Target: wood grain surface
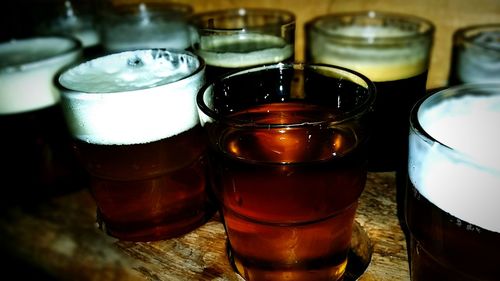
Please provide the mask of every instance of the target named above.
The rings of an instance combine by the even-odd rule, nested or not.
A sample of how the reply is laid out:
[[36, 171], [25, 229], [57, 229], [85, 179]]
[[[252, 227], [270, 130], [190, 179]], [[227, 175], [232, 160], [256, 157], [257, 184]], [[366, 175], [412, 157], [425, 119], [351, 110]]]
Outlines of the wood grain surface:
[[[5, 209], [0, 219], [0, 248], [12, 255], [46, 272], [57, 279], [78, 281], [91, 280], [142, 280], [209, 280], [230, 281], [243, 280], [232, 269], [227, 258], [224, 229], [217, 215], [203, 226], [181, 237], [162, 241], [137, 243], [120, 241], [108, 236], [98, 228], [95, 222], [95, 204], [86, 189], [77, 192], [51, 199], [31, 207], [16, 207]], [[366, 187], [361, 197], [356, 220], [368, 235], [373, 248], [373, 252], [371, 262], [360, 280], [366, 281], [409, 280], [405, 239], [400, 227], [396, 213], [396, 193], [394, 173], [370, 173]]]

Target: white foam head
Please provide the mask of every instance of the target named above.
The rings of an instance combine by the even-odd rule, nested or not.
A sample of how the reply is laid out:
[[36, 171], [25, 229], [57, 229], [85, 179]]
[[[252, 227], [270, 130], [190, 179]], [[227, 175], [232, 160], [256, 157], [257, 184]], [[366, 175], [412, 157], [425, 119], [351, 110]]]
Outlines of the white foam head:
[[[412, 130], [410, 136], [409, 165], [409, 173], [410, 179], [419, 192], [431, 202], [443, 210], [460, 219], [492, 231], [500, 232], [500, 221], [497, 216], [500, 212], [500, 205], [497, 201], [500, 197], [500, 152], [498, 145], [500, 141], [500, 134], [498, 128], [500, 121], [500, 84], [492, 85], [476, 90], [473, 85], [455, 90], [446, 90], [436, 94], [421, 105], [417, 115], [421, 126], [434, 140], [427, 140], [418, 135]], [[453, 92], [457, 91], [467, 95], [444, 96]], [[484, 95], [485, 91], [492, 95]]]
[[63, 67], [78, 60], [81, 56], [81, 46], [76, 40], [62, 37], [36, 37], [32, 38], [19, 40], [14, 40], [0, 44], [0, 114], [8, 114], [24, 112], [44, 108], [56, 104], [60, 99], [60, 94], [53, 82], [55, 74]]
[[145, 143], [155, 141], [176, 135], [196, 126], [199, 122], [195, 100], [196, 94], [204, 82], [204, 62], [192, 53], [180, 51], [152, 50], [138, 50], [104, 56], [81, 64], [66, 71], [59, 77], [59, 81], [63, 88], [63, 100], [70, 129], [74, 136], [81, 140], [91, 143], [100, 144], [130, 144]]
[[185, 49], [189, 48], [191, 44], [191, 38], [190, 29], [187, 23], [178, 20], [174, 21], [166, 21], [157, 20], [144, 24], [123, 22], [112, 25], [104, 25], [102, 28], [102, 43], [105, 49], [110, 52], [131, 50], [152, 48]]
[[471, 83], [500, 82], [500, 25], [497, 30], [487, 31], [478, 34], [477, 36], [473, 37], [469, 43], [464, 43], [463, 47], [459, 48], [457, 59], [457, 70], [459, 79], [466, 83]]
[[[207, 65], [229, 68], [236, 68], [245, 67], [263, 64], [268, 64], [281, 62], [290, 58], [293, 56], [294, 48], [293, 44], [286, 42], [283, 38], [271, 35], [251, 33], [241, 33], [243, 34], [201, 36], [200, 41], [200, 47], [197, 53], [206, 60]], [[223, 46], [231, 46], [231, 44], [236, 45], [241, 45], [254, 46], [265, 45], [267, 48], [257, 48], [253, 50], [238, 51], [232, 50], [225, 50]]]
[[371, 80], [376, 82], [398, 80], [412, 77], [425, 72], [428, 68], [432, 39], [420, 36], [417, 30], [407, 30], [397, 26], [385, 25], [331, 25], [329, 18], [325, 17], [311, 23], [308, 29], [307, 47], [308, 57], [315, 63], [323, 63], [337, 65], [352, 69], [364, 74]]

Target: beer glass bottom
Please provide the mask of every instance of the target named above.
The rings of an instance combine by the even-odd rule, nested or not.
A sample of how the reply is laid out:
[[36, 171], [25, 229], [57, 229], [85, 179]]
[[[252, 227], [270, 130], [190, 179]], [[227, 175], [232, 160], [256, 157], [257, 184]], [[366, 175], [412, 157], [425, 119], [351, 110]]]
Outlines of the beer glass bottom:
[[[315, 270], [306, 270], [289, 268], [289, 271], [284, 271], [265, 269], [255, 267], [251, 268], [246, 267], [241, 260], [235, 257], [228, 241], [227, 242], [227, 254], [234, 270], [244, 277], [246, 272], [253, 275], [256, 280], [336, 280], [340, 272], [344, 272], [342, 278], [337, 280], [350, 281], [358, 280], [364, 273], [371, 261], [373, 249], [370, 239], [364, 229], [355, 221], [352, 234], [351, 243], [347, 259], [339, 265], [333, 266], [328, 266]], [[253, 280], [251, 277], [249, 280]]]
[[203, 225], [213, 216], [214, 212], [209, 210], [192, 214], [190, 217], [181, 217], [174, 221], [163, 222], [162, 224], [152, 225], [133, 225], [125, 226], [123, 225], [119, 226], [103, 221], [101, 212], [97, 209], [97, 217], [99, 228], [103, 230], [107, 234], [120, 240], [141, 242], [142, 241], [154, 241], [172, 238], [189, 232]]
[[447, 266], [438, 260], [413, 237], [410, 239], [411, 254], [410, 269], [412, 281], [430, 281], [437, 280], [435, 281], [448, 280], [467, 281], [480, 280], [473, 277], [467, 276], [450, 266]]
[[200, 226], [209, 220], [215, 212], [215, 208], [212, 204], [205, 190], [207, 182], [204, 177], [204, 172], [200, 161], [196, 161], [184, 168], [164, 173], [152, 178], [123, 180], [109, 179], [93, 176], [91, 184], [91, 190], [98, 206], [98, 222], [103, 230], [109, 235], [121, 240], [134, 241], [152, 241], [172, 238], [186, 233]]
[[355, 203], [344, 210], [324, 220], [297, 224], [273, 224], [248, 220], [236, 214], [226, 211], [224, 215], [225, 223], [229, 234], [228, 251], [229, 258], [237, 272], [247, 280], [292, 280], [296, 281], [307, 280], [342, 280], [346, 269], [350, 246], [353, 222], [357, 204]]

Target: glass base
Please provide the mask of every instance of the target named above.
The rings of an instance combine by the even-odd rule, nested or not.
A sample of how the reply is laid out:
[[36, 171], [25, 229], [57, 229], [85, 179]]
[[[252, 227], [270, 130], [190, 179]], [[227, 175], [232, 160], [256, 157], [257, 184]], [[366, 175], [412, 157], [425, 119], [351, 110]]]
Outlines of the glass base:
[[[351, 241], [351, 247], [349, 251], [347, 260], [333, 266], [327, 266], [314, 269], [302, 270], [295, 269], [283, 270], [260, 268], [251, 268], [245, 267], [237, 257], [233, 254], [229, 243], [226, 243], [227, 254], [234, 270], [246, 280], [252, 281], [257, 280], [261, 281], [268, 280], [291, 280], [295, 281], [324, 280], [332, 280], [353, 281], [358, 280], [365, 271], [370, 263], [373, 250], [369, 237], [361, 226], [356, 221], [353, 227], [353, 231]], [[338, 276], [344, 272], [343, 276]]]

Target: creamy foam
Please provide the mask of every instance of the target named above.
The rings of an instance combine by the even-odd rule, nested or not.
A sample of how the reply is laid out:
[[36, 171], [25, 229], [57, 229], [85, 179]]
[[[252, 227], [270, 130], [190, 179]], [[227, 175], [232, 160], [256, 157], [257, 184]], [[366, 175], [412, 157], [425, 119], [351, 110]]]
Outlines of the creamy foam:
[[[201, 46], [197, 53], [205, 60], [208, 65], [229, 68], [234, 68], [245, 67], [263, 64], [281, 62], [292, 57], [294, 51], [293, 45], [288, 43], [282, 38], [275, 36], [260, 34], [249, 34], [241, 34], [222, 36], [211, 36], [201, 37], [200, 44]], [[246, 42], [248, 46], [257, 46], [265, 44], [266, 48], [256, 48], [252, 50], [239, 51], [229, 50], [231, 51], [224, 50], [224, 46], [229, 46], [235, 42]]]
[[81, 55], [81, 49], [79, 44], [74, 41], [66, 38], [52, 37], [40, 37], [20, 40], [15, 40], [0, 44], [0, 114], [8, 114], [24, 112], [43, 108], [56, 104], [60, 99], [60, 93], [56, 88], [53, 82], [54, 76], [61, 68], [79, 59]]
[[139, 50], [104, 56], [79, 65], [63, 73], [59, 79], [62, 86], [66, 88], [63, 92], [63, 102], [72, 133], [79, 139], [88, 142], [98, 144], [130, 144], [145, 143], [155, 141], [179, 134], [197, 125], [199, 121], [195, 101], [195, 95], [204, 82], [204, 66], [195, 55], [187, 52], [175, 52], [155, 50]]
[[500, 212], [500, 205], [498, 201], [500, 197], [500, 149], [499, 151], [500, 135], [498, 128], [500, 121], [500, 88], [498, 85], [495, 90], [497, 94], [493, 96], [473, 95], [453, 99], [449, 98], [445, 101], [426, 109], [421, 108], [418, 112], [418, 117], [424, 130], [440, 142], [453, 149], [453, 151], [437, 143], [426, 143], [412, 132], [410, 136], [409, 173], [411, 181], [421, 194], [441, 209], [461, 219], [495, 232], [500, 232], [500, 220], [497, 216]]
[[[314, 63], [319, 63], [334, 64], [355, 70], [365, 75], [371, 80], [377, 82], [399, 80], [416, 76], [426, 71], [428, 67], [428, 54], [430, 50], [430, 42], [421, 39], [406, 43], [406, 45], [382, 45], [374, 43], [375, 38], [390, 38], [392, 39], [411, 36], [414, 32], [400, 29], [396, 27], [386, 26], [343, 26], [335, 29], [327, 30], [327, 35], [318, 33], [314, 30], [310, 31], [308, 43], [308, 55]], [[361, 45], [353, 43], [347, 43], [342, 40], [335, 41], [331, 36], [352, 36], [363, 40], [368, 43]]]
[[186, 49], [190, 47], [191, 41], [189, 28], [187, 24], [183, 22], [175, 21], [170, 22], [166, 21], [155, 21], [145, 25], [141, 24], [129, 24], [125, 23], [107, 26], [103, 27], [103, 38], [102, 43], [106, 50], [111, 52], [140, 49], [153, 48], [181, 49]]
[[459, 49], [457, 61], [457, 68], [459, 79], [465, 83], [482, 82], [500, 82], [500, 31], [485, 32], [481, 33], [476, 37], [470, 43]]

